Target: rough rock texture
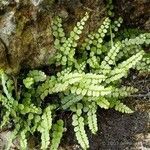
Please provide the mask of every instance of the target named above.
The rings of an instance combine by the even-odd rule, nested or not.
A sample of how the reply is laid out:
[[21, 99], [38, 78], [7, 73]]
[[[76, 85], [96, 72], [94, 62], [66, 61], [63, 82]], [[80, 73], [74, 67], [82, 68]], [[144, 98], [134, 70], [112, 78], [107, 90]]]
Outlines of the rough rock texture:
[[33, 5], [30, 1], [12, 1], [7, 4], [1, 6], [0, 13], [0, 47], [0, 51], [3, 56], [0, 56], [1, 57], [3, 57], [3, 60], [0, 60], [0, 66], [9, 69], [8, 71], [15, 72], [17, 72], [20, 68], [20, 66], [25, 66], [36, 67], [47, 62], [48, 58], [53, 51], [52, 44], [51, 45], [53, 38], [51, 32], [51, 15], [50, 15], [41, 7], [35, 6], [35, 2]]
[[115, 10], [116, 14], [121, 15], [123, 18], [126, 25], [139, 28], [142, 29], [146, 29], [144, 30], [150, 31], [150, 0], [115, 0]]

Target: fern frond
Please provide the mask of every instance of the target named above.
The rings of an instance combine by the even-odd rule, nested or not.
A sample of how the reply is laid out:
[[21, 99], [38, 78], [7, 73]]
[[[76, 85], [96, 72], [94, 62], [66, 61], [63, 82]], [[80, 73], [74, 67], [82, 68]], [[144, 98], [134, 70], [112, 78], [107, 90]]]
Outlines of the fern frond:
[[71, 93], [74, 94], [86, 96], [90, 96], [97, 97], [107, 95], [111, 93], [111, 88], [113, 87], [108, 87], [100, 86], [92, 84], [90, 85], [89, 83], [87, 87], [87, 84], [83, 85], [84, 84], [78, 84], [76, 85], [75, 85], [70, 88]]
[[8, 90], [9, 93], [12, 93], [14, 89], [15, 89], [13, 80], [9, 78], [8, 79], [6, 83], [6, 86]]
[[115, 106], [115, 110], [123, 113], [133, 113], [133, 111], [128, 107], [119, 101], [117, 102], [116, 102]]
[[25, 86], [27, 89], [31, 89], [33, 84], [34, 84], [34, 79], [30, 77], [27, 77], [27, 78], [23, 80], [23, 82]]
[[142, 59], [141, 61], [136, 64], [135, 68], [141, 72], [150, 72], [150, 55], [149, 54], [145, 54]]
[[[57, 42], [61, 44], [62, 43], [64, 42], [66, 38], [65, 37], [64, 29], [62, 27], [62, 19], [61, 18], [57, 16], [57, 17], [54, 18], [51, 25], [52, 26], [53, 34], [54, 35], [56, 39], [54, 43], [57, 43]], [[57, 44], [54, 45], [56, 46]]]
[[130, 38], [130, 39], [127, 38], [124, 40], [122, 42], [124, 46], [125, 48], [125, 46], [134, 45], [140, 45], [145, 44], [143, 43], [149, 44], [149, 37], [150, 39], [149, 35], [150, 35], [149, 33], [144, 34], [146, 33], [142, 34], [140, 34], [140, 35], [134, 38]]
[[76, 108], [74, 108], [75, 114], [73, 114], [72, 119], [73, 122], [72, 123], [73, 127], [74, 125], [74, 130], [76, 137], [77, 140], [81, 147], [86, 150], [87, 149], [89, 148], [89, 143], [88, 138], [85, 131], [84, 126], [84, 119], [81, 115], [82, 113], [83, 105], [80, 103], [78, 103]]
[[89, 106], [88, 113], [87, 111], [87, 116], [88, 124], [89, 128], [93, 134], [97, 134], [95, 133], [98, 131], [98, 127], [97, 123], [98, 125], [97, 120], [97, 114], [96, 116], [97, 108], [97, 104], [96, 106], [95, 102], [92, 102]]
[[60, 143], [61, 139], [62, 138], [64, 129], [63, 126], [64, 123], [63, 120], [58, 120], [56, 124], [53, 125], [52, 129], [53, 131], [52, 136], [52, 140], [50, 148], [52, 150], [57, 150]]
[[116, 42], [114, 46], [112, 46], [112, 47], [108, 53], [107, 52], [107, 57], [106, 55], [104, 59], [101, 63], [100, 69], [101, 67], [100, 72], [102, 72], [104, 74], [106, 74], [110, 72], [111, 70], [111, 65], [115, 65], [116, 64], [115, 59], [117, 55], [118, 54], [120, 49], [121, 49], [121, 43], [117, 42], [117, 44]]
[[122, 47], [123, 47], [122, 49], [117, 56], [118, 58], [119, 59], [123, 57], [127, 58], [131, 56], [131, 55], [135, 55], [136, 53], [140, 52], [142, 48], [141, 45], [145, 44], [147, 44], [145, 45], [150, 44], [150, 34], [148, 33], [144, 33], [140, 34], [137, 36], [133, 38], [127, 38], [124, 40], [122, 40]]
[[86, 38], [84, 43], [82, 45], [81, 49], [84, 50], [85, 50], [85, 49], [95, 53], [97, 54], [101, 54], [102, 52], [101, 48], [102, 48], [103, 39], [108, 31], [110, 24], [110, 20], [109, 18], [105, 18], [105, 19], [102, 24], [98, 29], [98, 33], [92, 33], [88, 35], [88, 38]]
[[38, 87], [37, 92], [38, 96], [39, 94], [42, 100], [49, 94], [51, 94], [61, 92], [67, 90], [67, 89], [70, 85], [75, 84], [75, 83], [80, 81], [82, 78], [83, 74], [77, 73], [70, 73], [68, 74], [64, 74], [66, 75], [61, 74], [61, 76], [59, 73], [59, 78], [57, 79], [54, 77], [49, 78], [51, 79], [46, 80], [46, 82], [42, 84], [42, 85]]
[[47, 107], [44, 111], [42, 116], [41, 117], [41, 122], [37, 129], [41, 134], [41, 149], [47, 149], [50, 143], [50, 135], [49, 133], [51, 129], [52, 125], [52, 112], [51, 112], [53, 108], [54, 107], [50, 105], [50, 106]]
[[100, 63], [99, 65], [100, 60], [98, 56], [97, 58], [91, 51], [90, 56], [91, 56], [87, 61], [87, 62], [91, 68], [98, 69], [100, 68]]
[[98, 98], [95, 100], [98, 106], [105, 109], [109, 109], [110, 105], [109, 101], [105, 98], [103, 97], [99, 97], [101, 98]]
[[5, 114], [3, 116], [2, 121], [0, 125], [1, 130], [2, 128], [2, 127], [8, 123], [9, 121], [11, 112], [7, 110], [6, 110]]
[[6, 74], [5, 73], [1, 73], [0, 75], [2, 84], [3, 90], [6, 96], [9, 100], [11, 99], [12, 95], [13, 94], [9, 93], [8, 88], [6, 85], [7, 85], [7, 82], [8, 78]]
[[124, 97], [130, 96], [132, 94], [137, 92], [139, 90], [131, 86], [127, 87], [129, 86], [123, 86], [119, 88], [115, 88], [113, 89], [111, 95], [110, 93], [110, 97], [118, 98], [119, 96], [119, 98]]
[[144, 54], [144, 51], [140, 51], [140, 52], [135, 55], [134, 55], [121, 63], [110, 72], [109, 76], [110, 76], [106, 81], [106, 83], [108, 83], [118, 80], [123, 77], [126, 76], [130, 68], [135, 67], [135, 66], [142, 58]]
[[39, 115], [34, 115], [33, 119], [33, 123], [34, 125], [30, 128], [30, 132], [33, 133], [38, 129], [38, 125], [39, 127], [41, 123], [41, 116]]
[[70, 94], [62, 98], [61, 99], [62, 107], [63, 109], [67, 109], [78, 102], [84, 97], [80, 95], [77, 96], [73, 94]]
[[20, 132], [20, 136], [19, 140], [20, 142], [20, 146], [21, 150], [26, 150], [27, 148], [27, 139], [26, 138], [27, 130], [25, 129]]
[[83, 149], [88, 149], [89, 147], [89, 143], [84, 127], [84, 118], [75, 114], [72, 116], [73, 123], [72, 121], [72, 125], [74, 126], [74, 131], [78, 142], [81, 146]]
[[[81, 34], [84, 27], [85, 23], [89, 17], [88, 13], [87, 12], [83, 18], [82, 18], [80, 22], [77, 22], [77, 24], [74, 28], [73, 31], [70, 32], [70, 37], [68, 39], [67, 38], [61, 46], [60, 43], [57, 39], [57, 37], [56, 35], [55, 46], [58, 50], [56, 57], [56, 62], [57, 60], [58, 65], [61, 64], [64, 66], [71, 66], [74, 61], [75, 47], [77, 47], [77, 42], [79, 39], [79, 35]], [[56, 44], [56, 40], [58, 41]]]
[[46, 80], [46, 75], [43, 71], [35, 70], [31, 70], [33, 71], [29, 71], [29, 74], [28, 72], [27, 77], [32, 78], [33, 78], [34, 82], [40, 82], [41, 81], [42, 82]]
[[117, 32], [118, 32], [118, 28], [120, 27], [123, 22], [123, 20], [120, 16], [118, 19], [114, 21], [111, 25], [112, 31]]
[[110, 102], [109, 100], [111, 107], [112, 107], [117, 111], [124, 113], [133, 113], [133, 110], [132, 110], [124, 104], [118, 100], [114, 99], [110, 99]]

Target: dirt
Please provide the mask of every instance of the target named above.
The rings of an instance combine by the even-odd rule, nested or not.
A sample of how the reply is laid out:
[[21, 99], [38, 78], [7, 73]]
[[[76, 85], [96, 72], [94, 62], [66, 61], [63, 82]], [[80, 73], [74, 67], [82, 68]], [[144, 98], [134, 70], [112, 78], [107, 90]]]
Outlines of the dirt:
[[[150, 111], [149, 113], [145, 111], [143, 112], [138, 112], [138, 111], [131, 115], [126, 115], [116, 112], [112, 110], [107, 111], [103, 110], [99, 110], [98, 112], [99, 132], [95, 135], [93, 135], [89, 133], [88, 136], [90, 140], [90, 150], [137, 150], [141, 150], [145, 148], [145, 150], [148, 150], [150, 147], [150, 130], [149, 126], [150, 116]], [[76, 146], [76, 141], [72, 139], [74, 139], [74, 133], [69, 133], [73, 131], [72, 127], [69, 127], [70, 130], [65, 133], [65, 138], [64, 138], [62, 143], [65, 142], [65, 144], [63, 144], [64, 149], [73, 150], [80, 150], [79, 146]]]

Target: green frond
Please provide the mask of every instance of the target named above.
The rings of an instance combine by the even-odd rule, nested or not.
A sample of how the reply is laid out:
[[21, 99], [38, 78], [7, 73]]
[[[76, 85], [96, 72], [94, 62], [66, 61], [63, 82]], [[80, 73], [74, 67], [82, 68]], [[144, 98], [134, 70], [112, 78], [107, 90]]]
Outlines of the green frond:
[[75, 112], [72, 117], [72, 125], [74, 126], [74, 130], [76, 137], [77, 140], [81, 147], [81, 148], [85, 150], [89, 148], [89, 143], [87, 135], [85, 131], [84, 124], [84, 119], [81, 115], [82, 113], [83, 105], [80, 103], [76, 103], [78, 104], [74, 106], [70, 109], [74, 112]]
[[78, 142], [82, 148], [86, 150], [87, 149], [89, 148], [89, 143], [88, 138], [85, 131], [84, 126], [84, 118], [80, 116], [79, 116], [76, 114], [75, 113], [72, 117], [73, 122], [72, 123], [73, 127], [74, 125], [74, 131]]
[[62, 92], [66, 90], [67, 90], [67, 89], [70, 85], [75, 84], [75, 83], [80, 81], [82, 78], [83, 74], [79, 73], [76, 73], [62, 74], [60, 72], [59, 77], [57, 80], [55, 77], [51, 77], [51, 78], [45, 81], [45, 83], [44, 83], [40, 86], [37, 88], [37, 94], [40, 95], [40, 96], [42, 100], [49, 94], [57, 93], [62, 91]]
[[58, 120], [56, 124], [54, 124], [52, 128], [53, 132], [52, 135], [52, 139], [50, 147], [50, 150], [57, 150], [60, 143], [61, 139], [63, 135], [64, 130], [63, 126], [64, 124], [63, 120], [59, 119], [61, 120]]
[[114, 99], [110, 99], [110, 101], [109, 101], [112, 108], [113, 108], [117, 111], [121, 112], [122, 113], [133, 113], [133, 110], [132, 110], [124, 104], [118, 100]]
[[11, 112], [7, 110], [6, 110], [5, 114], [3, 116], [2, 121], [0, 125], [1, 130], [2, 128], [2, 127], [8, 123], [9, 123], [10, 115]]
[[111, 22], [109, 18], [105, 18], [105, 19], [102, 24], [98, 29], [98, 33], [93, 33], [89, 34], [87, 38], [86, 38], [84, 43], [82, 45], [81, 49], [83, 50], [87, 50], [93, 52], [97, 54], [101, 54], [103, 52], [101, 51], [103, 40], [105, 36], [108, 31], [110, 25], [110, 21]]
[[82, 100], [83, 96], [79, 95], [78, 96], [73, 94], [68, 94], [70, 95], [65, 96], [62, 98], [61, 99], [62, 107], [63, 109], [67, 109], [73, 105], [77, 103], [81, 100]]
[[13, 93], [12, 92], [15, 88], [13, 80], [9, 78], [6, 83], [6, 87], [7, 87], [9, 93]]
[[34, 82], [40, 82], [41, 81], [42, 82], [46, 80], [46, 74], [44, 72], [37, 70], [31, 70], [33, 71], [29, 71], [29, 74], [28, 72], [27, 77], [32, 78], [33, 78]]
[[110, 108], [110, 104], [108, 100], [106, 98], [102, 97], [101, 97], [99, 98], [98, 98], [95, 100], [97, 104], [100, 108], [109, 109]]
[[119, 57], [116, 59], [119, 59], [123, 57], [127, 58], [131, 56], [132, 55], [134, 55], [142, 50], [140, 49], [144, 49], [142, 47], [143, 44], [147, 45], [150, 44], [150, 33], [141, 33], [143, 34], [139, 34], [138, 36], [131, 38], [127, 38], [123, 40], [122, 40], [121, 44], [122, 42], [122, 49], [119, 53], [117, 57]]
[[123, 113], [133, 113], [133, 111], [128, 107], [119, 101], [117, 102], [116, 102], [115, 106], [115, 110]]
[[79, 84], [77, 85], [75, 85], [70, 88], [71, 93], [74, 94], [86, 96], [91, 96], [96, 97], [108, 95], [111, 93], [111, 89], [113, 88], [109, 87], [107, 87], [105, 88], [104, 86], [98, 85], [100, 86], [92, 84], [88, 84], [88, 85], [87, 87], [85, 83], [84, 85], [82, 84], [83, 85]]
[[60, 44], [64, 42], [66, 38], [65, 37], [64, 28], [63, 30], [62, 23], [62, 19], [61, 18], [57, 16], [58, 17], [53, 18], [52, 24], [51, 24], [53, 32], [53, 36], [54, 35], [56, 39], [54, 43], [56, 47], [57, 44], [55, 43], [59, 42]]
[[87, 111], [87, 116], [88, 124], [89, 128], [93, 134], [96, 134], [97, 130], [98, 131], [97, 114], [96, 116], [97, 110], [97, 106], [95, 102], [92, 102], [89, 106], [88, 113]]
[[49, 133], [51, 129], [52, 125], [52, 112], [53, 106], [49, 105], [51, 106], [49, 106], [46, 108], [45, 109], [42, 116], [41, 117], [41, 122], [37, 129], [41, 134], [41, 149], [43, 150], [47, 149], [50, 143], [50, 135]]
[[[30, 128], [30, 132], [33, 134], [38, 128], [38, 127], [41, 123], [41, 116], [39, 115], [34, 115], [33, 119], [33, 123], [34, 125]], [[29, 118], [28, 117], [28, 119], [29, 119]]]
[[115, 88], [113, 89], [111, 95], [110, 93], [110, 97], [118, 98], [119, 96], [119, 98], [124, 97], [130, 96], [132, 94], [137, 92], [139, 90], [131, 86], [127, 87], [129, 86], [123, 86], [119, 88]]
[[27, 137], [26, 139], [27, 130], [25, 129], [21, 131], [19, 140], [20, 142], [20, 147], [22, 150], [26, 150], [27, 148]]
[[30, 77], [27, 77], [27, 78], [23, 80], [23, 82], [26, 88], [31, 89], [33, 84], [34, 84], [34, 79]]
[[70, 34], [69, 38], [68, 38], [64, 41], [65, 42], [61, 44], [59, 40], [57, 39], [58, 37], [54, 35], [56, 39], [55, 40], [55, 47], [58, 51], [56, 57], [56, 61], [58, 65], [60, 64], [64, 66], [70, 66], [74, 63], [75, 47], [77, 47], [77, 41], [78, 41], [80, 37], [79, 36], [82, 32], [82, 31], [84, 28], [85, 23], [89, 17], [88, 13], [87, 12], [83, 18], [82, 18], [80, 22], [77, 22], [77, 24], [74, 28], [73, 31], [70, 32]]
[[0, 76], [3, 89], [3, 91], [6, 96], [9, 100], [11, 99], [12, 95], [9, 91], [7, 85], [8, 77], [5, 73], [1, 73], [1, 75]]
[[118, 32], [119, 29], [118, 29], [121, 25], [123, 23], [123, 19], [120, 17], [112, 23], [111, 27], [114, 32]]
[[141, 72], [150, 72], [150, 55], [149, 54], [145, 54], [142, 59], [141, 61], [136, 64], [135, 68]]
[[114, 81], [118, 80], [127, 75], [127, 74], [129, 70], [130, 69], [134, 67], [135, 67], [135, 66], [142, 58], [144, 54], [144, 51], [141, 51], [136, 54], [132, 56], [126, 60], [119, 64], [110, 72], [109, 76], [110, 76], [106, 81], [106, 83], [114, 82]]
[[[99, 65], [100, 60], [98, 56], [97, 58], [94, 54], [90, 54], [92, 55], [87, 61], [87, 62], [91, 68], [98, 69], [100, 68], [100, 63]], [[91, 51], [91, 53], [92, 53], [92, 52]]]
[[117, 42], [118, 43], [115, 43], [107, 54], [104, 59], [101, 63], [100, 70], [101, 73], [106, 74], [110, 73], [111, 69], [112, 64], [113, 65], [116, 65], [116, 60], [115, 62], [116, 58], [116, 57], [119, 52], [121, 48], [121, 43]]

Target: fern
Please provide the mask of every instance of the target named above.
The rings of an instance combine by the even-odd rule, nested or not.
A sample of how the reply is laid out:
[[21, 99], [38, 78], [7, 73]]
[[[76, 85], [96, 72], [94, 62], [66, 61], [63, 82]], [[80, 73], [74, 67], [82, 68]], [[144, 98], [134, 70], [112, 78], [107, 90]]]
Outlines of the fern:
[[27, 140], [26, 136], [27, 130], [25, 129], [21, 131], [20, 136], [20, 140], [19, 138], [20, 144], [20, 146], [22, 150], [26, 150], [27, 148]]
[[135, 68], [141, 72], [150, 72], [150, 55], [149, 54], [145, 54], [142, 59], [135, 67]]
[[115, 110], [123, 113], [132, 113], [135, 111], [132, 110], [124, 104], [118, 100], [114, 99], [111, 99], [110, 102], [110, 107], [114, 107]]
[[82, 101], [83, 96], [79, 95], [80, 96], [77, 96], [73, 94], [68, 94], [70, 95], [64, 96], [65, 97], [61, 98], [62, 108], [64, 109], [68, 109], [69, 108], [74, 104], [80, 101], [81, 99]]
[[110, 108], [110, 104], [108, 100], [106, 98], [102, 97], [101, 97], [99, 98], [98, 98], [95, 100], [98, 106], [105, 109], [109, 109]]
[[[54, 150], [58, 149], [64, 130], [64, 125], [63, 120], [59, 119], [57, 112], [73, 112], [72, 119], [72, 123], [76, 137], [76, 138], [82, 149], [89, 149], [89, 141], [85, 129], [86, 124], [92, 133], [96, 134], [98, 130], [97, 115], [97, 109], [100, 108], [108, 109], [112, 108], [123, 113], [134, 113], [131, 109], [121, 102], [120, 98], [128, 97], [139, 90], [135, 88], [121, 85], [122, 78], [126, 78], [131, 68], [139, 70], [140, 72], [145, 71], [149, 71], [149, 54], [143, 50], [144, 46], [150, 45], [150, 33], [141, 33], [135, 36], [128, 36], [124, 40], [119, 34], [119, 28], [122, 22], [121, 17], [114, 21], [109, 18], [104, 18], [104, 20], [98, 28], [96, 32], [89, 33], [81, 45], [77, 45], [89, 16], [88, 12], [77, 24], [69, 34], [69, 37], [66, 36], [62, 26], [62, 19], [58, 17], [55, 17], [52, 23], [53, 36], [55, 37], [54, 46], [57, 52], [54, 58], [54, 65], [60, 68], [60, 71], [55, 75], [48, 76], [42, 70], [32, 70], [23, 78], [19, 78], [18, 83], [14, 80], [2, 70], [0, 70], [0, 100], [2, 120], [1, 123], [1, 128], [8, 125], [10, 121], [15, 125], [10, 142], [6, 148], [9, 149], [14, 139], [19, 137], [20, 143], [20, 149], [27, 149], [29, 135], [39, 132], [41, 136], [41, 149], [50, 149]], [[54, 99], [51, 97], [56, 96]], [[53, 122], [57, 122], [54, 125]]]
[[52, 141], [51, 144], [50, 149], [53, 150], [57, 150], [60, 143], [61, 137], [62, 139], [64, 129], [63, 126], [64, 122], [63, 124], [63, 120], [58, 120], [56, 124], [53, 125]]
[[47, 77], [45, 73], [41, 71], [37, 70], [32, 70], [34, 71], [29, 71], [29, 74], [28, 72], [27, 77], [32, 78], [33, 78], [34, 82], [40, 82], [41, 80], [41, 82], [46, 80], [46, 76]]
[[41, 149], [47, 149], [50, 143], [50, 135], [49, 133], [52, 126], [52, 112], [51, 112], [53, 108], [52, 106], [48, 106], [44, 111], [43, 115], [41, 117], [41, 122], [37, 129], [41, 134]]
[[89, 128], [93, 134], [96, 134], [98, 130], [98, 126], [97, 123], [98, 125], [97, 120], [97, 115], [96, 114], [97, 110], [97, 106], [95, 102], [91, 102], [93, 103], [90, 105], [89, 104], [89, 109], [87, 113], [87, 117], [88, 123]]
[[[85, 17], [82, 18], [80, 22], [77, 22], [77, 24], [74, 28], [73, 31], [70, 32], [70, 37], [65, 40], [64, 43], [61, 44], [59, 38], [56, 39], [54, 45], [55, 43], [55, 48], [59, 50], [58, 51], [56, 57], [56, 61], [58, 65], [61, 64], [65, 66], [71, 66], [72, 64], [75, 60], [74, 61], [74, 56], [75, 52], [74, 51], [76, 46], [77, 48], [77, 42], [79, 39], [79, 35], [81, 34], [84, 27], [85, 22], [86, 22], [89, 17], [90, 16], [86, 13]], [[58, 36], [60, 34], [58, 33], [60, 29], [59, 26], [59, 19], [55, 20], [56, 24], [55, 25], [57, 29], [58, 27], [58, 30], [56, 31], [54, 30], [54, 33], [57, 32]], [[53, 30], [54, 28], [54, 27], [53, 25]], [[57, 35], [56, 37], [58, 37]], [[63, 31], [62, 32], [63, 34]]]
[[76, 108], [75, 113], [72, 117], [73, 122], [72, 123], [73, 127], [74, 125], [74, 131], [79, 144], [80, 144], [83, 149], [88, 149], [89, 147], [89, 143], [88, 138], [85, 131], [84, 126], [84, 119], [81, 115], [82, 113], [82, 109], [83, 107], [81, 103], [78, 103]]

